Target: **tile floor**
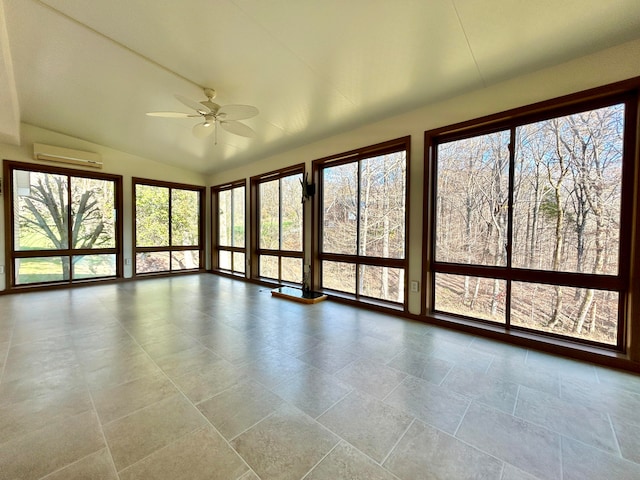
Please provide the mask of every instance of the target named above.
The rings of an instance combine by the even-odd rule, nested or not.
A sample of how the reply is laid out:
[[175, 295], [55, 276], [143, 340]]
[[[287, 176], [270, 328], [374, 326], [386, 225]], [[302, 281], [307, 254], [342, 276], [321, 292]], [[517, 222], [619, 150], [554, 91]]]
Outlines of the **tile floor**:
[[401, 319], [326, 302], [307, 306], [272, 297], [266, 288], [205, 274], [50, 292], [0, 296], [0, 479], [93, 479], [352, 480], [473, 479], [532, 480], [640, 479], [640, 377]]

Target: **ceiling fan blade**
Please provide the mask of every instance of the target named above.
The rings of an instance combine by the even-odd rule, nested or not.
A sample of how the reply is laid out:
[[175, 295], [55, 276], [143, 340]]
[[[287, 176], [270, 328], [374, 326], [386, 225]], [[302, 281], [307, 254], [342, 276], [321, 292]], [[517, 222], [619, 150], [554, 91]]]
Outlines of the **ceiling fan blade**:
[[218, 115], [223, 115], [225, 120], [241, 120], [250, 118], [256, 116], [259, 112], [257, 108], [253, 106], [245, 105], [226, 105], [221, 107], [218, 111]]
[[214, 132], [215, 128], [215, 123], [211, 122], [212, 123], [203, 122], [205, 123], [200, 123], [195, 125], [192, 130], [194, 135], [198, 138], [204, 138], [210, 135]]
[[183, 118], [194, 117], [201, 116], [199, 115], [190, 114], [179, 112], [147, 112], [146, 115], [149, 116], [157, 117], [174, 118]]
[[227, 131], [233, 134], [245, 137], [254, 138], [256, 135], [255, 131], [248, 126], [238, 121], [233, 121], [223, 120], [219, 122], [222, 127]]
[[201, 104], [188, 98], [176, 93], [175, 98], [185, 105], [203, 115], [210, 113], [210, 109]]

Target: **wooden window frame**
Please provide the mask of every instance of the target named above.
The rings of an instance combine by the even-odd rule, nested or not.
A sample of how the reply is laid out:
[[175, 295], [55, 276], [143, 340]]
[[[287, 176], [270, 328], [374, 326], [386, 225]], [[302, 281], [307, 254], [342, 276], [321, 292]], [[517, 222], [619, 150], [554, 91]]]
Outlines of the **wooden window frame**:
[[[304, 271], [306, 236], [305, 226], [306, 214], [304, 205], [302, 211], [303, 216], [302, 223], [302, 247], [301, 251], [297, 251], [277, 249], [264, 249], [260, 247], [260, 215], [259, 188], [260, 184], [294, 175], [301, 175], [304, 179], [305, 173], [305, 163], [298, 164], [259, 175], [250, 178], [250, 223], [251, 227], [250, 246], [249, 276], [252, 280], [269, 284], [278, 284], [300, 286], [301, 284], [282, 280], [282, 258], [299, 258], [302, 262], [302, 275], [304, 275]], [[260, 256], [274, 256], [278, 258], [278, 279], [269, 278], [260, 276]], [[281, 201], [278, 208], [281, 213]]]
[[[246, 192], [247, 194], [246, 180], [244, 179], [210, 187], [211, 199], [211, 210], [212, 214], [211, 229], [211, 262], [212, 270], [218, 273], [227, 274], [238, 277], [246, 277], [248, 269], [247, 266], [247, 237], [246, 233], [247, 215], [247, 209]], [[245, 219], [245, 237], [243, 246], [222, 246], [219, 242], [219, 193], [226, 191], [231, 191], [241, 187], [244, 189], [244, 196], [243, 200]], [[219, 267], [219, 252], [226, 251], [231, 252], [231, 270], [223, 269]], [[233, 253], [240, 253], [245, 254], [244, 271], [242, 272], [234, 268]]]
[[[3, 171], [5, 194], [5, 235], [6, 281], [7, 291], [19, 291], [58, 287], [71, 287], [76, 285], [108, 281], [123, 277], [124, 261], [122, 252], [123, 236], [122, 216], [123, 208], [123, 176], [98, 172], [8, 160], [3, 161]], [[66, 176], [68, 178], [76, 177], [114, 182], [114, 206], [116, 213], [114, 232], [115, 247], [107, 248], [78, 249], [70, 246], [65, 249], [56, 249], [20, 251], [14, 251], [14, 235], [15, 215], [13, 201], [13, 174], [14, 170], [25, 170], [42, 173]], [[71, 257], [81, 255], [99, 255], [106, 254], [115, 255], [116, 274], [111, 276], [73, 279], [73, 271], [68, 280], [59, 280], [48, 282], [36, 282], [22, 285], [18, 285], [16, 281], [15, 260], [20, 258], [51, 257]], [[67, 209], [71, 209], [71, 189], [67, 191], [68, 202]], [[69, 234], [71, 227], [71, 222], [69, 222]]]
[[[318, 159], [312, 162], [313, 179], [317, 190], [312, 203], [312, 237], [313, 241], [312, 250], [313, 254], [312, 269], [312, 287], [334, 297], [361, 304], [366, 304], [376, 307], [390, 308], [404, 311], [408, 311], [409, 279], [409, 247], [410, 190], [411, 136], [405, 136], [400, 138]], [[403, 151], [406, 155], [404, 259], [386, 258], [355, 254], [351, 255], [343, 254], [326, 253], [322, 251], [323, 233], [323, 211], [322, 173], [323, 169], [362, 161], [376, 156]], [[402, 303], [369, 297], [359, 293], [357, 287], [359, 283], [359, 270], [360, 265], [385, 267], [403, 269], [404, 275], [404, 294]], [[356, 289], [354, 294], [322, 288], [322, 261], [327, 261], [354, 264], [356, 273]], [[360, 183], [360, 175], [358, 175], [358, 186]]]
[[[132, 271], [133, 277], [141, 277], [171, 275], [204, 271], [205, 253], [205, 203], [206, 187], [188, 184], [161, 181], [137, 177], [132, 177], [132, 231], [133, 253]], [[137, 213], [136, 204], [136, 189], [137, 185], [142, 185], [169, 189], [169, 223], [168, 227], [169, 239], [167, 246], [153, 246], [137, 247], [137, 228], [136, 217]], [[199, 193], [199, 221], [198, 244], [194, 246], [171, 246], [171, 192], [173, 189], [195, 191]], [[137, 253], [154, 253], [156, 252], [169, 252], [170, 264], [169, 270], [165, 270], [154, 272], [137, 273]], [[199, 264], [197, 268], [191, 269], [177, 269], [175, 270], [171, 268], [171, 253], [180, 251], [198, 251], [199, 257]]]
[[[424, 132], [425, 149], [424, 210], [427, 214], [424, 223], [423, 265], [423, 285], [427, 285], [421, 297], [421, 315], [441, 321], [464, 325], [469, 320], [481, 328], [518, 338], [534, 338], [540, 341], [559, 342], [577, 349], [592, 348], [611, 351], [640, 358], [640, 324], [632, 322], [631, 311], [638, 311], [638, 298], [630, 293], [639, 288], [631, 282], [633, 274], [640, 266], [638, 253], [631, 250], [632, 240], [638, 236], [638, 213], [634, 207], [637, 201], [638, 177], [639, 169], [638, 142], [640, 77], [563, 97]], [[621, 103], [625, 105], [622, 189], [619, 250], [619, 275], [612, 275], [532, 270], [512, 267], [509, 259], [506, 267], [499, 267], [438, 262], [435, 258], [437, 171], [437, 144], [474, 137], [503, 130], [510, 130], [511, 140], [509, 168], [512, 172], [514, 167], [514, 137], [516, 127]], [[440, 312], [434, 309], [435, 291], [435, 277], [436, 273], [444, 273], [501, 279], [508, 283], [518, 281], [583, 288], [593, 288], [619, 292], [618, 330], [616, 344], [612, 345], [585, 339], [522, 327], [510, 324], [509, 306], [507, 302], [505, 325], [480, 319]], [[509, 186], [509, 227], [507, 251], [511, 252], [512, 228], [513, 182]], [[624, 258], [634, 259], [625, 263]]]

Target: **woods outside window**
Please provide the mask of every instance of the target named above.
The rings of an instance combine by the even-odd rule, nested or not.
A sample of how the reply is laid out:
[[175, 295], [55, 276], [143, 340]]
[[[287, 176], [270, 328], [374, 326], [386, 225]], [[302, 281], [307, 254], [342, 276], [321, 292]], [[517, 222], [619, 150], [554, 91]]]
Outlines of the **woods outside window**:
[[292, 167], [251, 178], [252, 227], [254, 233], [252, 239], [252, 277], [286, 283], [301, 284], [303, 277], [303, 241], [304, 209], [301, 200], [301, 183], [304, 173], [304, 164], [292, 166]]
[[203, 235], [204, 187], [178, 184], [134, 178], [134, 211], [135, 275], [168, 272], [191, 271], [203, 268]]
[[213, 234], [213, 268], [221, 271], [244, 276], [245, 270], [245, 180], [220, 186], [212, 187]]
[[619, 349], [623, 347], [625, 299], [628, 291], [630, 220], [632, 204], [633, 155], [636, 97], [619, 96], [495, 122], [490, 126], [426, 132], [426, 145], [433, 163], [432, 202], [433, 207], [431, 304], [433, 311], [482, 320], [512, 328], [559, 336]]
[[406, 306], [405, 278], [407, 269], [406, 252], [407, 228], [407, 174], [409, 138], [405, 138], [315, 161], [314, 170], [319, 186], [318, 210], [319, 220], [318, 251], [321, 289], [346, 294], [358, 300], [384, 301]]

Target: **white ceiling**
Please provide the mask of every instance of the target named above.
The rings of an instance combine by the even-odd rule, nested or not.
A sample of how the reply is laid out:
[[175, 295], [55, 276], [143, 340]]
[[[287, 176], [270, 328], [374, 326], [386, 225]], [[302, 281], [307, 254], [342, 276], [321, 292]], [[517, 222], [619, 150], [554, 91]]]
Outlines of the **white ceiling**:
[[[116, 0], [3, 0], [0, 22], [0, 141], [16, 140], [22, 122], [206, 174], [248, 163], [377, 120], [640, 37], [640, 0]], [[216, 88], [218, 104], [249, 104], [258, 107], [260, 115], [245, 122], [257, 132], [257, 139], [248, 139], [220, 131], [217, 146], [212, 138], [196, 139], [190, 131], [198, 119], [169, 119], [144, 116], [149, 110], [189, 111], [172, 96], [178, 94], [204, 101], [203, 86]]]

